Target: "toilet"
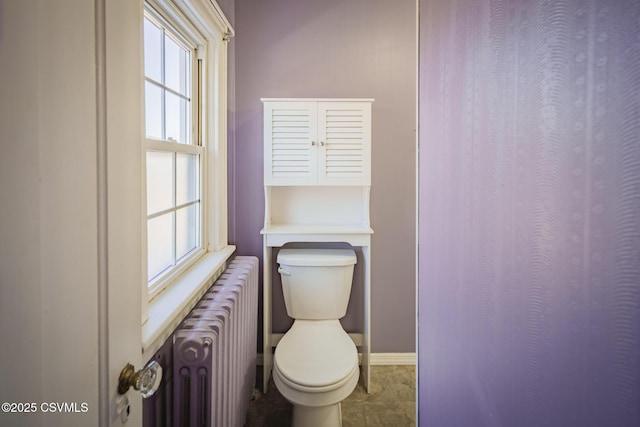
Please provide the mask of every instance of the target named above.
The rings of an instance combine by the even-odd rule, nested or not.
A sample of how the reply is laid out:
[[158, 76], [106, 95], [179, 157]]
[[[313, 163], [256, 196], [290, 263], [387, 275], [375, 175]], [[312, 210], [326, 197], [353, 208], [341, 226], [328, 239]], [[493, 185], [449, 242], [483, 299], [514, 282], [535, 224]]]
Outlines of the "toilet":
[[295, 322], [279, 342], [275, 350], [273, 372], [274, 381], [282, 396], [293, 404], [293, 426], [335, 427], [342, 425], [340, 402], [350, 395], [357, 384], [359, 376], [358, 355], [356, 347], [341, 325], [339, 319], [345, 316], [349, 300], [356, 257], [355, 252], [349, 249], [281, 249], [277, 257], [287, 313]]

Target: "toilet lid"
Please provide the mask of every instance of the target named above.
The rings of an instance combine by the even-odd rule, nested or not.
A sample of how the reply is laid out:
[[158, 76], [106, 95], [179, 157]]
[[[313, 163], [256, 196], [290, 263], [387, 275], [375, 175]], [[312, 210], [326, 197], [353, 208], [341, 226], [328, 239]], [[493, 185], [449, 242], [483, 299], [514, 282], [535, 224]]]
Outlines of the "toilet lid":
[[342, 328], [338, 320], [320, 321], [314, 321], [296, 320], [291, 328], [283, 337], [277, 345], [274, 357], [274, 363], [282, 375], [292, 382], [306, 387], [323, 387], [342, 381], [351, 373], [358, 362], [357, 350], [352, 340]]
[[282, 249], [278, 252], [277, 259], [278, 264], [292, 266], [342, 266], [353, 265], [357, 263], [357, 258], [355, 252], [351, 249]]

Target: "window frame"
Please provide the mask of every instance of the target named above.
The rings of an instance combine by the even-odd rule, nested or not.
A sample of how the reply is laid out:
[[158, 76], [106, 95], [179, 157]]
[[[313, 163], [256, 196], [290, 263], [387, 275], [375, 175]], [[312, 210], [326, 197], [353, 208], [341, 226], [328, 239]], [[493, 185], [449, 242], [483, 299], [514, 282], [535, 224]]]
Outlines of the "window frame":
[[[176, 155], [181, 154], [193, 154], [198, 155], [199, 180], [198, 213], [199, 217], [198, 244], [194, 249], [178, 259], [175, 253], [175, 228], [173, 232], [173, 256], [175, 264], [169, 267], [147, 282], [149, 299], [151, 299], [173, 283], [175, 279], [205, 254], [206, 242], [204, 232], [204, 226], [207, 220], [204, 214], [204, 199], [203, 184], [206, 180], [207, 171], [203, 165], [207, 146], [203, 144], [200, 112], [200, 102], [203, 96], [200, 75], [202, 59], [198, 57], [198, 44], [191, 40], [154, 9], [145, 6], [144, 11], [144, 18], [150, 20], [153, 24], [161, 27], [181, 47], [190, 52], [190, 78], [188, 87], [190, 118], [187, 124], [190, 128], [188, 132], [189, 136], [189, 142], [180, 142], [148, 137], [145, 132], [143, 145], [145, 158], [149, 152], [168, 153], [174, 154], [173, 163], [173, 185], [176, 185]], [[166, 84], [147, 77], [145, 71], [144, 76], [145, 86], [148, 81], [157, 86], [172, 91]], [[178, 206], [174, 199], [173, 207], [166, 209], [174, 213], [173, 223], [175, 227]], [[145, 209], [147, 221], [146, 225], [148, 231], [148, 222], [156, 213], [150, 215]], [[145, 161], [144, 187], [146, 192], [147, 187], [146, 172], [146, 159]], [[144, 247], [148, 258], [148, 246], [145, 241]]]
[[[142, 195], [144, 208], [141, 212], [144, 250], [141, 286], [143, 337], [144, 353], [152, 351], [160, 336], [166, 333], [167, 327], [180, 321], [179, 315], [193, 302], [193, 295], [201, 293], [205, 287], [205, 282], [210, 282], [221, 272], [220, 263], [224, 263], [235, 248], [228, 245], [227, 218], [227, 42], [233, 30], [215, 1], [209, 0], [144, 0], [144, 10], [157, 15], [195, 44], [197, 55], [192, 59], [192, 76], [199, 72], [201, 90], [199, 100], [193, 103], [192, 109], [199, 109], [199, 114], [193, 112], [192, 117], [199, 117], [199, 140], [203, 153], [200, 158], [202, 180], [200, 185], [201, 215], [201, 250], [192, 254], [182, 267], [167, 275], [160, 288], [149, 291], [147, 284], [147, 222], [146, 199], [146, 159], [147, 145], [164, 144], [160, 141], [147, 141], [144, 124], [142, 130]], [[167, 299], [175, 300], [177, 294], [182, 301], [171, 302], [171, 313], [162, 314], [163, 319], [158, 320], [155, 313], [168, 311], [157, 307], [167, 304]], [[156, 330], [156, 324], [162, 324], [161, 330]], [[140, 95], [144, 101], [144, 92]]]

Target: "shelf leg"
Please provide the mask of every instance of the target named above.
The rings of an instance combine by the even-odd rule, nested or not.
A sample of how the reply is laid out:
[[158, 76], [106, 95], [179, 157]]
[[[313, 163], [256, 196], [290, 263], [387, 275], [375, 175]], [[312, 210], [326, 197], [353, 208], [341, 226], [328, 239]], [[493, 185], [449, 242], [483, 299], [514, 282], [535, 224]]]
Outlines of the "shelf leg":
[[371, 277], [370, 246], [362, 246], [364, 262], [364, 326], [362, 352], [362, 364], [364, 385], [368, 394], [370, 391], [370, 382], [371, 378], [370, 371], [370, 355], [371, 351], [370, 334], [370, 311]]
[[271, 284], [272, 254], [272, 248], [267, 246], [265, 241], [263, 249], [263, 338], [263, 393], [267, 392], [268, 385], [271, 373], [271, 369], [273, 364], [272, 341], [272, 295]]

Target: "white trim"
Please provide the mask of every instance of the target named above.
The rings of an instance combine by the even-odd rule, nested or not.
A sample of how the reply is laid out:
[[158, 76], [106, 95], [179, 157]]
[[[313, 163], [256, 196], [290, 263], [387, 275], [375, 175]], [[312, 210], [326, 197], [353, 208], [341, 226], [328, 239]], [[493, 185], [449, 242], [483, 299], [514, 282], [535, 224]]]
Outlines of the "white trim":
[[207, 59], [204, 63], [203, 77], [203, 93], [206, 94], [202, 105], [203, 111], [202, 117], [203, 123], [203, 144], [206, 148], [205, 159], [205, 167], [207, 168], [206, 181], [203, 189], [209, 197], [205, 202], [205, 212], [208, 218], [207, 227], [205, 233], [209, 251], [215, 251], [225, 246], [228, 240], [227, 195], [227, 70], [227, 44], [220, 40], [211, 40], [207, 43], [205, 55]]
[[191, 47], [194, 49], [199, 45], [204, 44], [205, 38], [199, 29], [195, 27], [191, 21], [175, 2], [170, 0], [142, 0], [146, 5], [145, 10], [151, 9], [150, 11], [156, 19], [158, 21], [175, 29], [180, 29], [181, 32], [180, 37], [184, 39], [186, 38], [192, 40], [185, 40], [190, 43], [195, 41], [195, 45]]
[[186, 144], [150, 139], [152, 138], [146, 138], [145, 144], [146, 148], [146, 151], [153, 151], [169, 153], [192, 154], [197, 154], [199, 155], [203, 153], [203, 147], [197, 145], [191, 144]]
[[163, 28], [174, 41], [186, 50], [195, 50], [199, 44], [203, 43], [203, 37], [191, 24], [175, 6], [169, 3], [157, 2], [153, 0], [143, 0], [147, 7], [144, 8], [144, 17], [150, 20], [155, 26]]
[[95, 0], [96, 74], [96, 137], [97, 191], [97, 221], [98, 235], [97, 284], [98, 350], [97, 359], [98, 375], [98, 424], [103, 425], [108, 425], [110, 420], [109, 375], [109, 285], [108, 268], [109, 270], [108, 217], [109, 208], [108, 201], [108, 184], [107, 121], [107, 66], [106, 5], [105, 0]]
[[190, 20], [195, 25], [209, 32], [209, 36], [215, 36], [223, 40], [227, 37], [235, 35], [235, 31], [222, 11], [222, 10], [215, 0], [172, 0]]
[[416, 365], [416, 352], [412, 353], [371, 353], [371, 365], [375, 365], [379, 366], [386, 365]]

